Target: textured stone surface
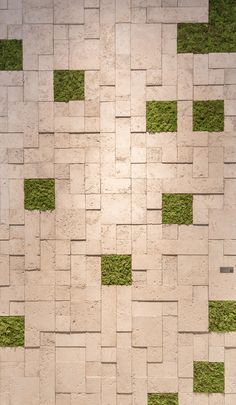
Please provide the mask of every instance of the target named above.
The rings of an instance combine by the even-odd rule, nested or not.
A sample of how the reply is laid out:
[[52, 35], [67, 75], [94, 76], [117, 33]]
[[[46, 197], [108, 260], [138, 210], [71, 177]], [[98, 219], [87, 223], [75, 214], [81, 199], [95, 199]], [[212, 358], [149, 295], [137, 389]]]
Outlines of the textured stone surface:
[[[177, 54], [177, 22], [208, 22], [208, 0], [27, 0], [23, 1], [1, 0], [0, 5], [0, 34], [2, 39], [23, 39], [23, 71], [0, 71], [0, 316], [25, 316], [25, 348], [0, 348], [0, 403], [4, 405], [147, 405], [148, 393], [178, 393], [179, 405], [236, 405], [236, 342], [235, 332], [217, 334], [208, 332], [208, 300], [236, 300], [236, 184], [235, 110], [236, 90], [236, 60], [234, 52], [207, 55]], [[55, 211], [24, 211], [24, 178], [55, 179]], [[193, 362], [225, 362], [225, 393], [201, 394], [193, 392]], [[53, 70], [74, 70], [85, 70], [85, 99], [80, 101], [53, 102]], [[193, 100], [225, 100], [224, 132], [193, 131]], [[177, 101], [177, 132], [146, 133], [146, 105], [148, 101]], [[101, 285], [101, 255], [132, 255], [132, 286]], [[193, 212], [191, 224], [162, 224], [162, 195], [166, 194], [193, 194]], [[234, 266], [234, 273], [220, 273], [220, 266]]]

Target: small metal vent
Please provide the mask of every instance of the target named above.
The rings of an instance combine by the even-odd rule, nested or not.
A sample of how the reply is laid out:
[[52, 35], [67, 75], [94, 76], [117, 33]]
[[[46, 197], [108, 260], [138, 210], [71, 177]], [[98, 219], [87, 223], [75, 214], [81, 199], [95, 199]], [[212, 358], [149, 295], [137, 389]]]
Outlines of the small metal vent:
[[223, 273], [233, 273], [234, 272], [234, 268], [232, 267], [220, 267], [220, 272]]

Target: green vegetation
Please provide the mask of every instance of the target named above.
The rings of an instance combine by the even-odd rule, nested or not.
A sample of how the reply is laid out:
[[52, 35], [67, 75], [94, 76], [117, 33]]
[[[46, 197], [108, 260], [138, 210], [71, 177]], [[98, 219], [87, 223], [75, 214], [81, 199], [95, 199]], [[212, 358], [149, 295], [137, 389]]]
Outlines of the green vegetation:
[[158, 132], [177, 132], [177, 101], [148, 101], [146, 104], [146, 127], [147, 132], [153, 133]]
[[193, 131], [203, 131], [216, 132], [220, 132], [224, 131], [224, 100], [208, 100], [206, 101], [193, 101]]
[[10, 39], [12, 40], [7, 40], [3, 39], [5, 40], [0, 40], [0, 70], [5, 70], [9, 71], [22, 70], [23, 68], [23, 59], [22, 44], [22, 40]]
[[209, 24], [203, 23], [182, 23], [178, 24], [178, 32], [177, 49], [178, 53], [203, 53], [236, 52], [236, 4], [235, 0], [209, 0]]
[[54, 101], [59, 102], [68, 102], [72, 100], [84, 100], [84, 71], [70, 70], [55, 70], [54, 73]]
[[188, 225], [193, 223], [193, 194], [162, 194], [162, 224], [184, 224]]
[[24, 317], [22, 316], [0, 316], [0, 346], [5, 347], [11, 347], [24, 346]]
[[209, 332], [231, 332], [236, 331], [236, 301], [209, 301]]
[[101, 262], [102, 284], [105, 285], [132, 285], [132, 274], [131, 255], [103, 255], [101, 258]]
[[178, 394], [176, 393], [165, 393], [161, 394], [157, 393], [159, 394], [148, 394], [148, 405], [178, 405]]
[[24, 202], [26, 210], [39, 210], [43, 211], [50, 210], [55, 210], [55, 179], [25, 179], [24, 184], [24, 190], [25, 200]]
[[224, 363], [218, 362], [205, 362], [199, 361], [201, 362], [194, 362], [194, 375], [193, 390], [194, 392], [215, 393], [220, 393], [224, 392]]

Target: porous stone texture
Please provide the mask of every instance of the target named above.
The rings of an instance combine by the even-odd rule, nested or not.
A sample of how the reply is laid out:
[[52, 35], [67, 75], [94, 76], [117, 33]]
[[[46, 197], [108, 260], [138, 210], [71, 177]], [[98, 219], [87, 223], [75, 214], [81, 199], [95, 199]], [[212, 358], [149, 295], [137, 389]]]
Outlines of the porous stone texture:
[[[0, 0], [0, 35], [2, 39], [23, 39], [23, 71], [0, 71], [0, 178], [1, 192], [0, 215], [0, 315], [25, 316], [25, 348], [0, 348], [0, 405], [147, 405], [148, 393], [178, 393], [180, 405], [236, 405], [236, 333], [208, 333], [208, 300], [236, 300], [236, 270], [230, 274], [220, 273], [220, 266], [236, 266], [236, 54], [177, 54], [177, 22], [208, 22], [208, 0], [67, 0]], [[56, 208], [52, 212], [24, 211], [24, 178], [55, 179]], [[224, 132], [193, 132], [192, 100], [225, 100]], [[225, 393], [203, 394], [193, 393], [193, 361], [225, 362]], [[53, 70], [85, 70], [85, 99], [66, 103], [53, 101]], [[146, 133], [146, 101], [177, 101], [178, 131], [169, 133]], [[162, 193], [193, 194], [193, 223], [189, 225], [162, 224]], [[132, 255], [132, 286], [101, 285], [101, 255]]]

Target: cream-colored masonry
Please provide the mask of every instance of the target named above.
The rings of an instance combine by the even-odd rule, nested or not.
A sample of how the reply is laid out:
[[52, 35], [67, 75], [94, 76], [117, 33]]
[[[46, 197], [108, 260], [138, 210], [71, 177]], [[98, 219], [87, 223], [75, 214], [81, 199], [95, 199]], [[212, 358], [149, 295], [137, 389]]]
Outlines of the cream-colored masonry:
[[[0, 292], [0, 310], [2, 315], [25, 314], [25, 348], [0, 348], [0, 404], [8, 405], [147, 405], [147, 392], [179, 392], [179, 405], [236, 405], [236, 334], [208, 334], [208, 300], [236, 300], [236, 274], [221, 274], [219, 266], [236, 266], [236, 119], [236, 54], [220, 54], [198, 55], [176, 53], [177, 22], [208, 22], [208, 0], [24, 0], [0, 0], [0, 38], [24, 38], [24, 72], [0, 72], [0, 155], [1, 159]], [[225, 133], [192, 133], [192, 100], [225, 99]], [[42, 213], [24, 211], [23, 178], [56, 178], [56, 211]], [[178, 100], [178, 133], [146, 134], [145, 104], [147, 100]], [[85, 101], [53, 103], [53, 69], [85, 69]], [[225, 394], [193, 394], [193, 361], [225, 361]], [[161, 193], [193, 193], [193, 226], [161, 225]], [[133, 254], [133, 286], [101, 286], [100, 254]]]

